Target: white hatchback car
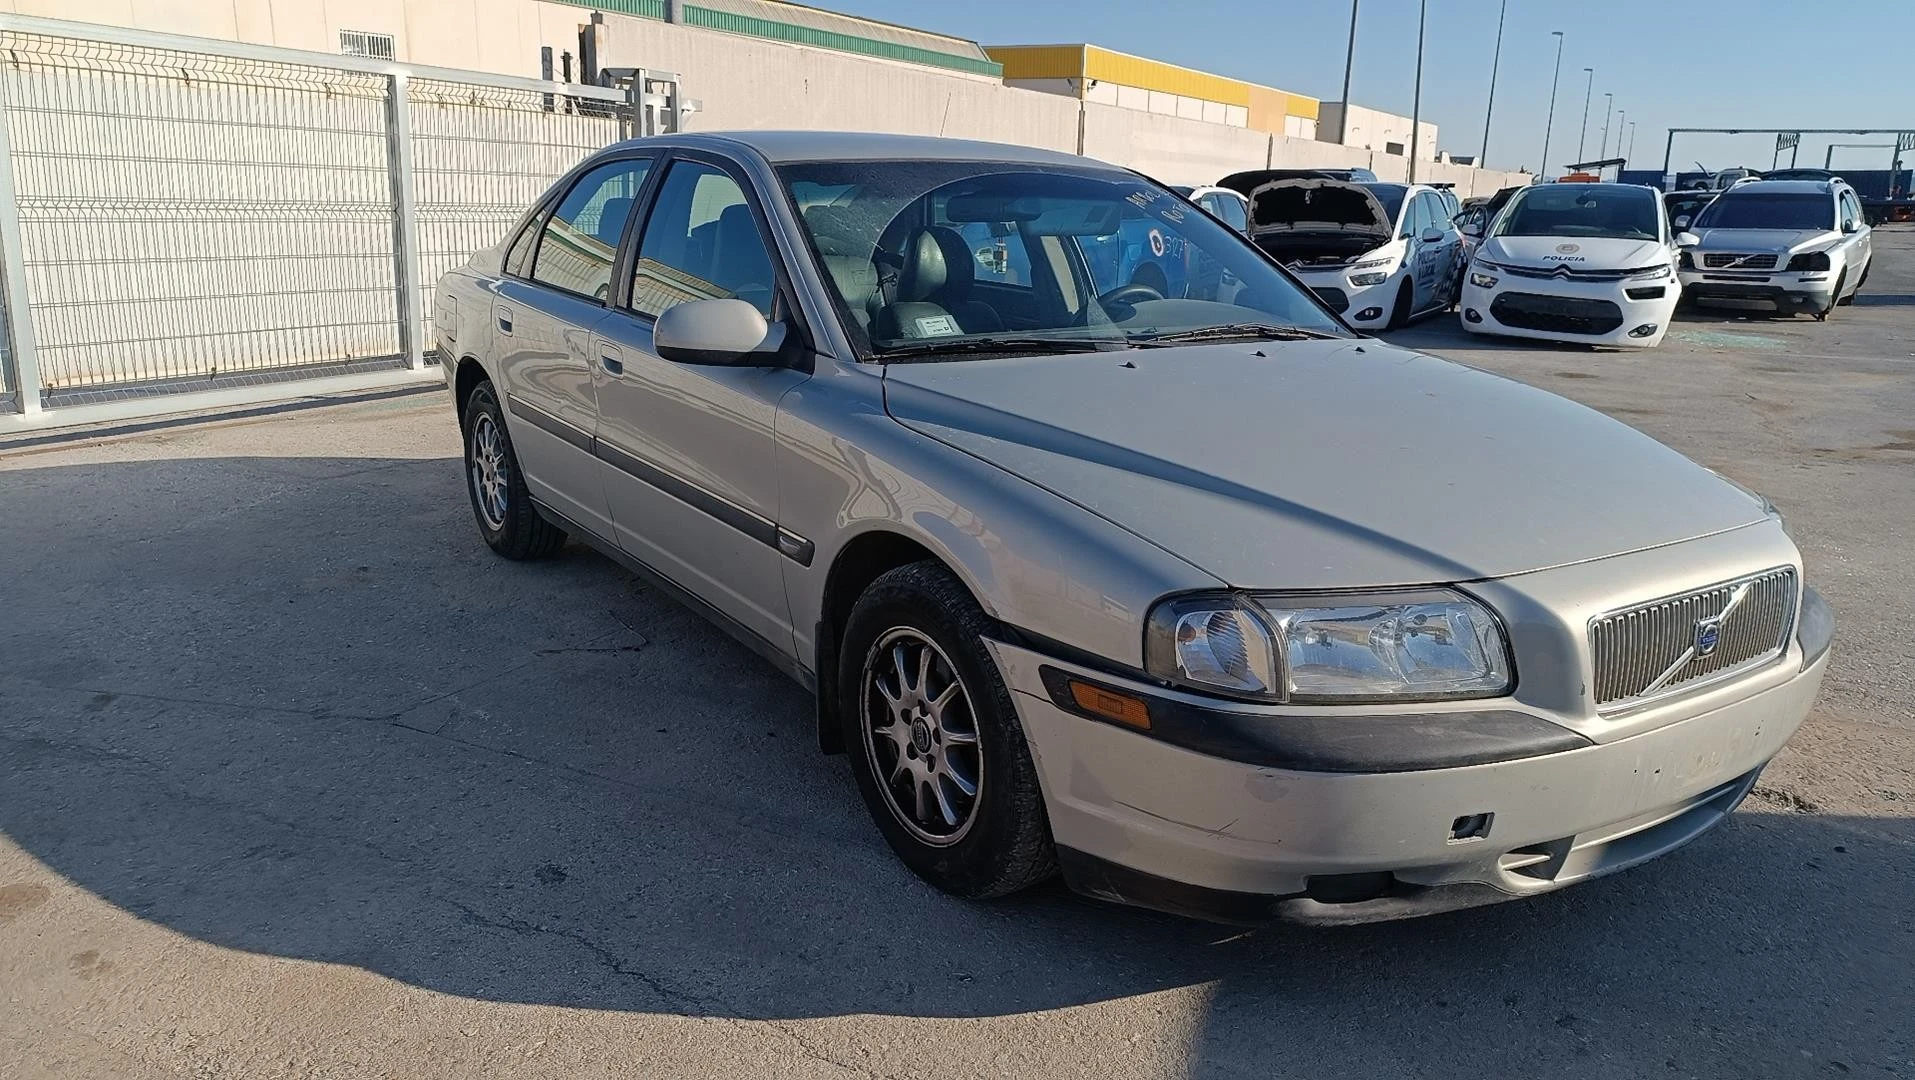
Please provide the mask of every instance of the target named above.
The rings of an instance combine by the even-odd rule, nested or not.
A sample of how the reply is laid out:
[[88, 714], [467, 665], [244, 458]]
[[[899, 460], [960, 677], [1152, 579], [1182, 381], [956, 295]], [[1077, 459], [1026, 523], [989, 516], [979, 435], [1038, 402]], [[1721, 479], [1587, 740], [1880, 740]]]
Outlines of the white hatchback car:
[[1518, 193], [1496, 218], [1476, 252], [1465, 281], [1461, 301], [1463, 326], [1471, 332], [1647, 349], [1660, 343], [1682, 293], [1677, 274], [1678, 252], [1659, 193], [1648, 187], [1605, 183], [1567, 184], [1536, 185]]

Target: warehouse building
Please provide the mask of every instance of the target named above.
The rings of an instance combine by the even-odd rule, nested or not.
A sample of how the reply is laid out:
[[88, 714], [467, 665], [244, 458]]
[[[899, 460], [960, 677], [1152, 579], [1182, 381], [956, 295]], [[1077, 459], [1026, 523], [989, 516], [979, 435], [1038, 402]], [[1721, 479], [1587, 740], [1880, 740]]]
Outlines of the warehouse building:
[[[1231, 172], [1262, 167], [1369, 167], [1386, 179], [1402, 179], [1408, 159], [1381, 149], [1325, 144], [1320, 102], [1311, 97], [1086, 45], [982, 47], [973, 41], [777, 0], [315, 0], [233, 0], [217, 4], [156, 3], [139, 0], [0, 0], [0, 11], [328, 53], [351, 53], [457, 70], [590, 82], [605, 68], [676, 72], [684, 100], [698, 106], [681, 120], [688, 130], [765, 129], [860, 130], [973, 138], [1073, 152], [1133, 167], [1167, 183], [1207, 183]], [[1438, 164], [1418, 177], [1455, 182], [1460, 194], [1487, 193], [1527, 178]]]
[[[1407, 157], [1412, 151], [1412, 118], [1335, 101], [1321, 104], [1317, 137], [1324, 141], [1400, 157]], [[1438, 126], [1427, 121], [1414, 125], [1421, 135], [1414, 145], [1420, 161], [1436, 162]]]
[[985, 52], [1001, 65], [1006, 85], [1082, 99], [1087, 101], [1303, 139], [1317, 138], [1319, 103], [1315, 98], [1130, 55], [1088, 44], [988, 46]]

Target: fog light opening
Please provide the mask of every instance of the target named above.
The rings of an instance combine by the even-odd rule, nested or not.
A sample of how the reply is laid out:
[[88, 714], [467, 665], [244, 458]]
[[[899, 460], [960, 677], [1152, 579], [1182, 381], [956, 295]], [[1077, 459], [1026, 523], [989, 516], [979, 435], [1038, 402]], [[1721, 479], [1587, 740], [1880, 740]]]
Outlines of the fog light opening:
[[1482, 812], [1458, 817], [1453, 821], [1448, 839], [1449, 844], [1462, 843], [1480, 840], [1488, 836], [1494, 817], [1493, 812]]
[[1483, 320], [1482, 316], [1475, 308], [1467, 308], [1464, 312], [1464, 319], [1468, 322], [1474, 324], [1480, 324]]
[[1633, 338], [1645, 338], [1653, 335], [1660, 329], [1659, 324], [1642, 324], [1633, 329], [1629, 332], [1629, 336]]
[[1371, 307], [1360, 310], [1354, 318], [1360, 321], [1368, 321], [1381, 318], [1383, 313], [1381, 307]]

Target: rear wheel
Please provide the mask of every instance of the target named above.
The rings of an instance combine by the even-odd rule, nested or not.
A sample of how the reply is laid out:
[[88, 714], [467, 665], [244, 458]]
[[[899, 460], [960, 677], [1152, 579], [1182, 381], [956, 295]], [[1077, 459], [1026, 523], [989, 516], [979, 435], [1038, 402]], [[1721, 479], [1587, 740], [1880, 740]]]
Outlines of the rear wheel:
[[526, 560], [548, 557], [564, 547], [565, 533], [539, 515], [526, 488], [493, 385], [489, 381], [480, 383], [470, 394], [464, 416], [465, 468], [474, 515], [485, 541], [495, 552], [509, 559]]
[[980, 640], [993, 626], [961, 583], [936, 562], [921, 562], [891, 570], [874, 581], [853, 607], [840, 652], [839, 713], [861, 794], [886, 841], [908, 867], [939, 889], [966, 898], [990, 898], [1017, 892], [1053, 874], [1055, 858], [1037, 776], [1009, 692]]
[[1413, 313], [1414, 295], [1413, 279], [1406, 277], [1399, 288], [1387, 325], [1387, 329], [1396, 330], [1407, 326]]

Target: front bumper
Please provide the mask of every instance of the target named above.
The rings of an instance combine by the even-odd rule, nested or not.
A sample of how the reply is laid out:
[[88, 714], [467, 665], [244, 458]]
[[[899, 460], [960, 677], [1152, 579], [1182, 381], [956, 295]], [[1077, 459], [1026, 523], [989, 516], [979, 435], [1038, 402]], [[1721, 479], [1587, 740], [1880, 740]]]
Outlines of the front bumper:
[[1369, 286], [1354, 286], [1350, 282], [1351, 271], [1319, 272], [1293, 271], [1301, 282], [1308, 287], [1342, 316], [1353, 327], [1361, 329], [1384, 327], [1389, 322], [1401, 285], [1402, 276], [1398, 267], [1383, 283]]
[[[1583, 282], [1552, 278], [1538, 279], [1497, 272], [1498, 286], [1486, 288], [1472, 284], [1466, 271], [1460, 304], [1464, 329], [1474, 332], [1617, 347], [1648, 348], [1659, 344], [1667, 330], [1680, 295], [1680, 283], [1673, 278], [1610, 282]], [[1621, 318], [1613, 329], [1594, 332], [1581, 329], [1555, 328], [1538, 319], [1515, 324], [1496, 301], [1505, 297], [1543, 297], [1578, 303], [1613, 304]], [[1636, 300], [1628, 296], [1629, 289], [1650, 289], [1662, 287], [1663, 296]], [[1637, 337], [1631, 333], [1644, 326], [1654, 326], [1654, 331]]]
[[[1822, 680], [1832, 622], [1810, 592], [1796, 640], [1778, 661], [1758, 673], [1655, 706], [1666, 718], [1637, 714], [1629, 736], [1601, 743], [1570, 735], [1553, 748], [1509, 716], [1523, 713], [1550, 728], [1542, 714], [1507, 700], [1476, 703], [1482, 708], [1400, 716], [1397, 744], [1433, 748], [1435, 767], [1377, 758], [1376, 739], [1350, 738], [1345, 760], [1301, 757], [1284, 764], [1253, 763], [1191, 748], [1068, 709], [1045, 683], [1048, 668], [1148, 699], [1188, 703], [1208, 700], [1087, 669], [1004, 642], [989, 643], [1016, 701], [1039, 774], [1061, 863], [1071, 886], [1094, 896], [1226, 922], [1361, 922], [1423, 914], [1537, 894], [1633, 866], [1684, 844], [1725, 819], [1805, 718]], [[1466, 764], [1445, 766], [1453, 727], [1479, 725], [1487, 717], [1513, 731], [1506, 755], [1464, 748]], [[1285, 731], [1297, 715], [1272, 709], [1262, 713], [1265, 731]], [[1343, 721], [1389, 721], [1383, 706]]]
[[1787, 313], [1814, 313], [1827, 310], [1832, 305], [1839, 269], [1828, 271], [1806, 272], [1722, 272], [1702, 270], [1685, 270], [1680, 273], [1685, 298], [1699, 304], [1754, 308]]

